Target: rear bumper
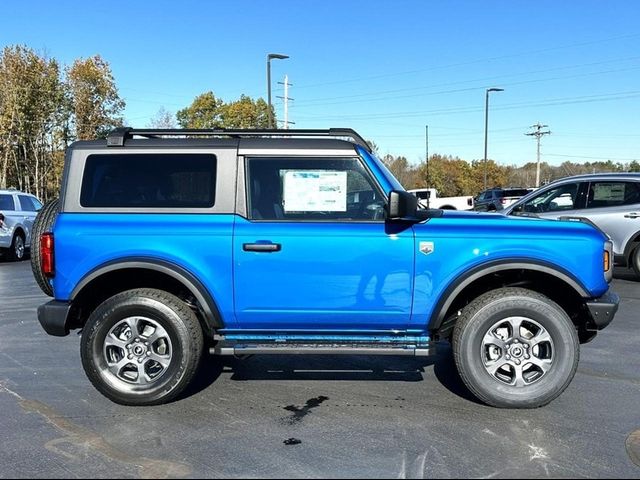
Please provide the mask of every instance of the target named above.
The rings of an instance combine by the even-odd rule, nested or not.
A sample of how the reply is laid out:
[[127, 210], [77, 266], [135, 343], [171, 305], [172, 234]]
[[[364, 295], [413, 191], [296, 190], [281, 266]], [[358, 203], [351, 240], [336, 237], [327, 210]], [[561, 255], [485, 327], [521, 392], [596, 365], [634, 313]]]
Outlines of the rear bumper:
[[613, 292], [609, 291], [601, 297], [588, 301], [586, 305], [591, 315], [593, 323], [598, 330], [602, 330], [610, 324], [614, 317], [618, 309], [620, 300], [619, 296]]
[[47, 334], [54, 336], [65, 336], [69, 334], [69, 320], [71, 307], [71, 303], [56, 301], [54, 300], [40, 306], [37, 311], [38, 319], [41, 325]]

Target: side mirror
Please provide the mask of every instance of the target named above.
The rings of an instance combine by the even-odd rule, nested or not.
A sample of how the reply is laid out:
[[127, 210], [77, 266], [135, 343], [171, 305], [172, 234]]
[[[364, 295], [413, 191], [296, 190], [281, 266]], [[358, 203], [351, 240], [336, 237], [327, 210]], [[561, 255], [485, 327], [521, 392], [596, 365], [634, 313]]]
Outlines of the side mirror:
[[400, 190], [392, 190], [389, 195], [389, 202], [387, 206], [387, 218], [390, 220], [412, 220], [416, 218], [416, 216], [418, 201], [417, 197], [411, 193]]

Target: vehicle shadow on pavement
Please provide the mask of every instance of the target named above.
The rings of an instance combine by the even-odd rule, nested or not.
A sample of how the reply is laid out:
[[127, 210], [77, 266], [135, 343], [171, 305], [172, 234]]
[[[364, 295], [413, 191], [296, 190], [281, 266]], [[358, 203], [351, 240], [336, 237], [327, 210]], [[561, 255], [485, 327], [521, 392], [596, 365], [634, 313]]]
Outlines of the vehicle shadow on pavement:
[[377, 356], [355, 356], [349, 355], [337, 356], [301, 355], [263, 355], [249, 356], [242, 358], [213, 356], [205, 358], [196, 378], [188, 390], [184, 393], [183, 398], [193, 395], [209, 387], [223, 374], [230, 374], [231, 381], [262, 381], [266, 380], [315, 381], [373, 381], [396, 382], [421, 382], [430, 374], [429, 367], [433, 367], [433, 372], [438, 380], [447, 390], [460, 397], [474, 403], [481, 404], [466, 388], [456, 370], [450, 345], [446, 342], [438, 343], [437, 354], [429, 357]]
[[619, 267], [614, 268], [614, 278], [617, 279], [636, 282], [640, 282], [640, 278], [636, 275], [633, 269], [629, 268]]

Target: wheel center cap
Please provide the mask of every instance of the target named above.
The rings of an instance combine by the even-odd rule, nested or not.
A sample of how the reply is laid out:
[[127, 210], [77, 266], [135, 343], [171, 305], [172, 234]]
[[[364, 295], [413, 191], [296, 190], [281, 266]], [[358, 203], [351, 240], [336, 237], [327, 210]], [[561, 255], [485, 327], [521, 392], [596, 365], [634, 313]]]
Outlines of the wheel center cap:
[[141, 356], [145, 354], [146, 350], [142, 345], [136, 345], [135, 347], [134, 345], [133, 351], [134, 355], [139, 356]]
[[510, 350], [510, 354], [514, 357], [518, 358], [522, 356], [523, 354], [523, 348], [519, 346], [512, 346]]

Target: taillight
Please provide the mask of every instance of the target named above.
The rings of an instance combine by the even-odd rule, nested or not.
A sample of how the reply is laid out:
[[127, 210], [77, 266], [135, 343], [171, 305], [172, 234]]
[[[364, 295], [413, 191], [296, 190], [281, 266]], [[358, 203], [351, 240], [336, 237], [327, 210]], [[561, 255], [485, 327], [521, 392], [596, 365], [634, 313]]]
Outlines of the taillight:
[[507, 199], [505, 198], [501, 198], [500, 201], [502, 205], [505, 205], [507, 203]]
[[41, 235], [40, 240], [40, 255], [41, 267], [43, 275], [48, 278], [53, 278], [55, 275], [54, 252], [54, 240], [53, 233], [48, 232]]

